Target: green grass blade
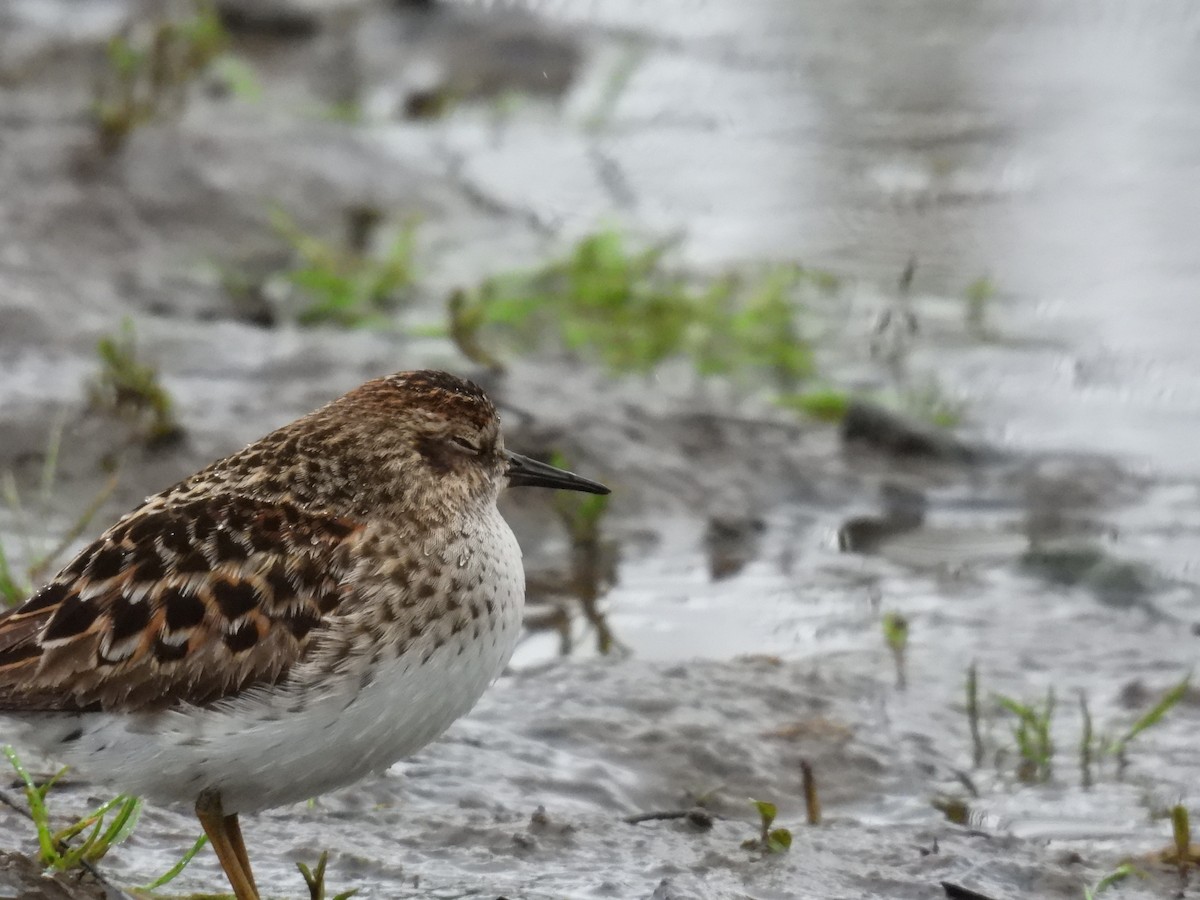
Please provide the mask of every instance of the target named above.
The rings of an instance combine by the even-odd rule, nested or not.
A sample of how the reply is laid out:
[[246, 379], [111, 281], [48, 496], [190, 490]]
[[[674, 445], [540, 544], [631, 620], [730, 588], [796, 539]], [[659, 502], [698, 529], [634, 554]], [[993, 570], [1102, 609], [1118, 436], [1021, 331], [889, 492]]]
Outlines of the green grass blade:
[[44, 864], [54, 865], [61, 859], [54, 841], [49, 826], [49, 815], [45, 804], [43, 790], [39, 789], [11, 746], [5, 745], [2, 750], [10, 764], [24, 783], [32, 817], [38, 836], [41, 860]]
[[55, 868], [62, 870], [68, 870], [77, 866], [86, 858], [90, 858], [90, 854], [98, 841], [104, 822], [102, 817], [89, 820], [88, 824], [93, 824], [92, 831], [83, 842], [73, 847], [68, 847], [55, 864]]
[[[119, 795], [100, 806], [91, 813], [64, 829], [54, 834], [55, 840], [59, 842], [68, 840], [100, 820], [121, 802], [123, 798]], [[49, 787], [52, 782], [42, 787]]]
[[1158, 723], [1184, 696], [1189, 688], [1192, 675], [1190, 671], [1183, 680], [1166, 692], [1159, 702], [1138, 720], [1125, 735], [1118, 739], [1110, 749], [1111, 753], [1118, 754], [1123, 751], [1126, 745], [1140, 734]]
[[86, 855], [89, 861], [94, 862], [102, 858], [111, 847], [122, 842], [131, 834], [140, 818], [142, 806], [140, 798], [123, 794], [114, 799], [113, 803], [120, 802], [121, 807], [113, 821]]
[[165, 873], [157, 879], [150, 883], [137, 889], [140, 893], [152, 891], [165, 885], [177, 877], [208, 842], [207, 836], [202, 834], [188, 851]]
[[1141, 876], [1141, 872], [1130, 863], [1124, 863], [1112, 872], [1102, 878], [1093, 889], [1084, 888], [1084, 896], [1090, 900], [1129, 877], [1134, 875]]

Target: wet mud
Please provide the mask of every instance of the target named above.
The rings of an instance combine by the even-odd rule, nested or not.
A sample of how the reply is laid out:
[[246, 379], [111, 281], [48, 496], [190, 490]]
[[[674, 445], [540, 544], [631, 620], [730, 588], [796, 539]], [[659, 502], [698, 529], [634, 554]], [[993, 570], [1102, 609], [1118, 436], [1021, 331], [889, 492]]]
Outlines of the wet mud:
[[[0, 512], [0, 540], [14, 572], [24, 572], [107, 490], [84, 538], [149, 494], [368, 378], [397, 369], [436, 365], [479, 377], [500, 403], [509, 445], [525, 453], [565, 452], [573, 467], [615, 488], [595, 546], [574, 548], [550, 500], [514, 494], [504, 504], [527, 555], [530, 625], [507, 674], [445, 738], [370, 782], [244, 823], [259, 881], [268, 896], [303, 895], [295, 865], [330, 851], [329, 888], [369, 897], [648, 898], [1077, 897], [1128, 859], [1146, 873], [1110, 890], [1129, 899], [1176, 896], [1178, 872], [1153, 857], [1171, 842], [1170, 807], [1197, 807], [1196, 689], [1115, 757], [1081, 755], [1083, 697], [1099, 746], [1110, 746], [1196, 665], [1200, 643], [1194, 556], [1200, 521], [1195, 286], [1200, 260], [1186, 227], [1198, 207], [1190, 7], [1158, 1], [1128, 12], [1073, 3], [880, 3], [540, 4], [530, 10], [447, 4], [224, 4], [235, 53], [257, 73], [258, 97], [240, 96], [219, 78], [195, 91], [181, 115], [137, 129], [119, 154], [98, 155], [88, 110], [104, 45], [138, 5], [16, 0], [0, 12], [0, 471], [12, 472]], [[932, 379], [966, 411], [952, 432], [864, 400], [837, 426], [796, 417], [754, 386], [702, 383], [679, 367], [617, 380], [562, 357], [511, 358], [504, 376], [473, 371], [449, 342], [419, 327], [439, 320], [447, 293], [491, 273], [539, 263], [582, 235], [611, 223], [639, 234], [682, 233], [681, 257], [699, 273], [732, 263], [797, 262], [837, 272], [842, 285], [810, 309], [823, 373], [870, 396], [900, 379]], [[227, 276], [276, 270], [288, 257], [271, 223], [272, 209], [331, 239], [366, 208], [391, 228], [420, 219], [418, 294], [395, 328], [297, 328], [289, 297], [231, 292]], [[97, 340], [128, 314], [174, 401], [184, 438], [150, 450], [130, 442], [128, 426], [87, 410]], [[199, 834], [188, 810], [147, 808], [134, 834], [97, 866], [106, 881], [126, 890], [163, 874]], [[119, 897], [84, 875], [39, 876], [31, 826], [0, 806], [0, 896]], [[1002, 695], [1036, 707], [1053, 690], [1052, 755], [1046, 778], [1026, 778]], [[773, 801], [794, 842], [785, 854], [742, 847], [759, 829], [749, 798]], [[66, 822], [109, 797], [105, 786], [74, 782], [51, 791], [52, 810]], [[180, 895], [225, 887], [214, 857], [204, 852], [164, 891]], [[801, 763], [815, 773], [823, 821], [807, 825]], [[966, 707], [971, 667], [979, 683], [978, 741]], [[53, 490], [42, 490], [47, 449], [60, 432]], [[907, 623], [907, 645], [888, 647], [885, 616]], [[985, 277], [996, 289], [973, 308], [966, 288]], [[627, 819], [702, 807], [704, 817]], [[579, 572], [595, 577], [584, 609]]]

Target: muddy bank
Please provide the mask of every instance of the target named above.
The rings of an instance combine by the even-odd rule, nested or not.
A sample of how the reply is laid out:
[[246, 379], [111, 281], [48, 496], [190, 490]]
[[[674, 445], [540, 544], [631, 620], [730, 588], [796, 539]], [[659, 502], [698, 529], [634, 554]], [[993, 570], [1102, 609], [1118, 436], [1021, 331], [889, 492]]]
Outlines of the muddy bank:
[[[722, 663], [652, 664], [633, 660], [559, 663], [504, 679], [469, 719], [455, 726], [444, 740], [383, 776], [302, 806], [256, 816], [247, 827], [259, 880], [273, 896], [296, 895], [302, 886], [292, 860], [312, 862], [323, 848], [331, 850], [330, 886], [374, 897], [913, 897], [941, 897], [940, 881], [953, 882], [995, 897], [1079, 897], [1082, 886], [1103, 876], [1104, 863], [1057, 847], [945, 824], [883, 824], [891, 815], [878, 799], [896, 791], [933, 793], [955, 763], [938, 749], [909, 742], [892, 689], [821, 662], [788, 663], [766, 658]], [[103, 869], [120, 883], [144, 883], [172, 861], [197, 828], [187, 815], [153, 809], [125, 848], [107, 861]], [[772, 857], [740, 846], [757, 832], [746, 797], [773, 797], [795, 838], [790, 852]], [[817, 775], [826, 821], [818, 828], [804, 825], [799, 761], [808, 761]], [[627, 824], [630, 815], [690, 808], [700, 799], [715, 819], [707, 830], [680, 819]], [[221, 879], [214, 860], [200, 858], [178, 881], [174, 891], [209, 890]], [[88, 793], [65, 788], [60, 803], [82, 802]], [[1122, 896], [1155, 896], [1148, 887]]]

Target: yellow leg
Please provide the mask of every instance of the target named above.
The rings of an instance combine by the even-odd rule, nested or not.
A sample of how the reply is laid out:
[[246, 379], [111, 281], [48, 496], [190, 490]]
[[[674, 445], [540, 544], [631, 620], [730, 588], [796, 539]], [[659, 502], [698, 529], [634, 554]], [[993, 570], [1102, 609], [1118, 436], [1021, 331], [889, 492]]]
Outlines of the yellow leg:
[[261, 900], [254, 882], [236, 814], [227, 816], [223, 813], [219, 793], [206, 791], [198, 798], [195, 809], [196, 814], [233, 889], [237, 900]]
[[243, 872], [252, 889], [257, 893], [257, 889], [241, 830], [237, 814], [225, 816], [225, 827], [234, 851], [241, 866]]

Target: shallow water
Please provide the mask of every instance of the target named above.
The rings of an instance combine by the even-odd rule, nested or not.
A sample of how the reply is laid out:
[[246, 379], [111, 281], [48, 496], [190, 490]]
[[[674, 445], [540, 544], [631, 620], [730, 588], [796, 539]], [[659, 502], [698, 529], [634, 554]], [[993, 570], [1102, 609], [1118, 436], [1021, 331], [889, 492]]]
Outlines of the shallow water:
[[[842, 290], [812, 303], [826, 369], [869, 390], [893, 378], [868, 352], [880, 310], [908, 309], [920, 324], [905, 353], [908, 378], [932, 378], [966, 406], [965, 439], [994, 450], [973, 463], [915, 461], [843, 446], [826, 426], [796, 425], [768, 406], [677, 374], [618, 385], [554, 359], [519, 363], [499, 386], [513, 445], [529, 450], [566, 441], [579, 470], [609, 479], [617, 490], [609, 533], [621, 549], [616, 584], [602, 600], [619, 652], [595, 659], [595, 634], [576, 617], [572, 655], [559, 659], [560, 635], [531, 631], [506, 678], [446, 738], [374, 782], [246, 823], [260, 882], [278, 897], [301, 887], [291, 864], [331, 849], [330, 885], [374, 897], [936, 897], [945, 879], [996, 897], [1075, 896], [1125, 858], [1168, 843], [1165, 807], [1196, 804], [1196, 693], [1133, 743], [1123, 778], [1109, 760], [1080, 788], [1078, 695], [1085, 692], [1097, 732], [1118, 735], [1197, 663], [1194, 537], [1200, 530], [1196, 310], [1191, 298], [1200, 258], [1188, 227], [1200, 205], [1200, 107], [1190, 102], [1200, 13], [1187, 3], [805, 2], [538, 4], [541, 17], [411, 25], [377, 11], [290, 43], [259, 37], [239, 45], [263, 78], [263, 101], [197, 100], [180, 123], [145, 129], [108, 168], [80, 169], [89, 50], [110, 33], [125, 5], [107, 2], [85, 18], [55, 0], [21, 0], [0, 11], [0, 468], [12, 468], [27, 508], [0, 511], [0, 536], [18, 566], [73, 520], [105, 478], [98, 461], [121, 446], [121, 429], [79, 413], [96, 337], [131, 311], [190, 432], [184, 447], [131, 461], [96, 527], [141, 497], [376, 373], [417, 365], [463, 366], [444, 342], [385, 333], [264, 330], [238, 320], [212, 269], [274, 253], [264, 210], [270, 201], [327, 230], [353, 202], [422, 212], [427, 302], [415, 316], [435, 317], [445, 289], [535, 259], [607, 220], [647, 234], [684, 231], [683, 256], [706, 272], [731, 261], [796, 260], [844, 275]], [[505, 114], [470, 104], [428, 124], [396, 120], [389, 112], [432, 77], [467, 84], [485, 62], [527, 86], [530, 58], [543, 61], [551, 89]], [[197, 834], [185, 813], [149, 809], [134, 837], [102, 866], [117, 884], [141, 884], [166, 869]], [[1016, 779], [1009, 719], [990, 700], [994, 692], [1033, 702], [1055, 688], [1053, 779], [1031, 786]], [[535, 573], [562, 570], [568, 553], [547, 506], [527, 498], [508, 507]], [[754, 831], [744, 796], [774, 799], [797, 839], [790, 854], [765, 860], [738, 847]], [[683, 807], [714, 790], [715, 828], [699, 833], [678, 820], [626, 825], [624, 815]], [[44, 505], [34, 502], [47, 435], [60, 411], [66, 423], [58, 486]], [[974, 662], [984, 700], [985, 763], [973, 769], [963, 683]], [[312, 113], [358, 80], [368, 118], [354, 129]], [[910, 625], [903, 691], [882, 636], [881, 613], [901, 613]], [[799, 760], [815, 768], [828, 824], [803, 827]], [[924, 495], [924, 515], [899, 524], [885, 512], [889, 484]], [[997, 286], [981, 324], [967, 321], [966, 286], [985, 275]], [[180, 890], [212, 889], [222, 882], [208, 855], [182, 875]], [[930, 802], [938, 794], [966, 800], [974, 830], [949, 824]], [[1169, 875], [1122, 887], [1121, 897], [1167, 896]], [[56, 790], [62, 809], [79, 812], [103, 787]], [[495, 51], [497, 33], [525, 35], [520, 66]], [[6, 846], [29, 850], [28, 828], [3, 812]], [[601, 97], [632, 59], [628, 82], [607, 111]], [[895, 284], [911, 258], [918, 264], [907, 294]]]

